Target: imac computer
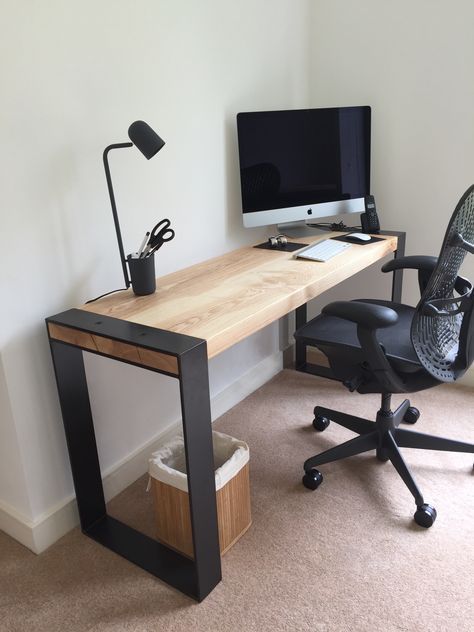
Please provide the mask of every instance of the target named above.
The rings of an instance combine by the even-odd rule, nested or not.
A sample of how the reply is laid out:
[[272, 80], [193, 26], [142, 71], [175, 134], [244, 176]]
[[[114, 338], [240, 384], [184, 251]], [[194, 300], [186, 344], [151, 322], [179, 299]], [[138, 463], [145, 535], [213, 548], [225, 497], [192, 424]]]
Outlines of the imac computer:
[[281, 230], [293, 226], [315, 223], [321, 218], [350, 213], [360, 213], [364, 211], [364, 197], [370, 194], [370, 166], [371, 110], [368, 106], [277, 111], [245, 112], [237, 114], [237, 124], [242, 204], [244, 227], [254, 227], [278, 224]]

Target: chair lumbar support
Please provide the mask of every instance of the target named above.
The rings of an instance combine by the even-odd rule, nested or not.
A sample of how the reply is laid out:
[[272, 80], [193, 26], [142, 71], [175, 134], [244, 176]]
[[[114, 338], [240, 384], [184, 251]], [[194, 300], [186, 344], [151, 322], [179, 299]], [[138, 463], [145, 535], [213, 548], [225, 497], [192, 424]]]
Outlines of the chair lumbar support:
[[420, 526], [426, 528], [431, 527], [436, 519], [437, 513], [435, 508], [426, 503], [399, 449], [401, 447], [454, 451], [474, 453], [474, 444], [451, 440], [398, 428], [402, 422], [413, 423], [419, 418], [419, 411], [410, 405], [409, 399], [405, 399], [394, 412], [390, 409], [391, 394], [381, 394], [381, 408], [377, 414], [375, 422], [337, 411], [318, 406], [314, 410], [315, 418], [312, 426], [319, 431], [326, 430], [330, 420], [360, 435], [309, 459], [304, 464], [305, 473], [302, 480], [304, 486], [311, 490], [317, 489], [323, 480], [323, 476], [316, 467], [320, 465], [373, 450], [380, 461], [390, 461], [393, 465], [413, 496], [417, 507], [414, 516], [415, 522]]

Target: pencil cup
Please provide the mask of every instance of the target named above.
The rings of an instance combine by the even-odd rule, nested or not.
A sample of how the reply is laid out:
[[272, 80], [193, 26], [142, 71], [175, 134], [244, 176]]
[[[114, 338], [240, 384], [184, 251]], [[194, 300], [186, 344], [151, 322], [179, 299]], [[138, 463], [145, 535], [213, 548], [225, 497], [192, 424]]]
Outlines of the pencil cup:
[[139, 296], [151, 294], [155, 292], [156, 288], [155, 267], [154, 254], [150, 256], [141, 258], [128, 258], [128, 262], [132, 287], [134, 293]]

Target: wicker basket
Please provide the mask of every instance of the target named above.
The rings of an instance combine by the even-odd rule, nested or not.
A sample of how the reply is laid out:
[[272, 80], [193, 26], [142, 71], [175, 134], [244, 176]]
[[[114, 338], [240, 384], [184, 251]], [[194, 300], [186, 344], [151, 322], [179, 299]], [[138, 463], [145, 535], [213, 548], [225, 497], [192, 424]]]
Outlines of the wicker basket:
[[[149, 470], [155, 505], [158, 541], [188, 557], [193, 558], [193, 547], [183, 438], [177, 437], [151, 456]], [[249, 450], [247, 444], [222, 433], [213, 432], [217, 510], [220, 551], [222, 555], [247, 531], [251, 524], [249, 473]]]

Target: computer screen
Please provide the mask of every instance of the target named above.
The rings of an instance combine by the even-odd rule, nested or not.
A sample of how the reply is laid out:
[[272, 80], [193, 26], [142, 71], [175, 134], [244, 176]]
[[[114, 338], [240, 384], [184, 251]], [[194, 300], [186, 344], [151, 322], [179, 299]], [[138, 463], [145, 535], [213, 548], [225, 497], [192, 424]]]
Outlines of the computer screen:
[[317, 222], [319, 218], [364, 211], [363, 197], [370, 194], [370, 166], [371, 110], [370, 106], [359, 106], [258, 112], [242, 112], [237, 115], [237, 126], [243, 218], [245, 226], [252, 227], [304, 220], [309, 223]]

